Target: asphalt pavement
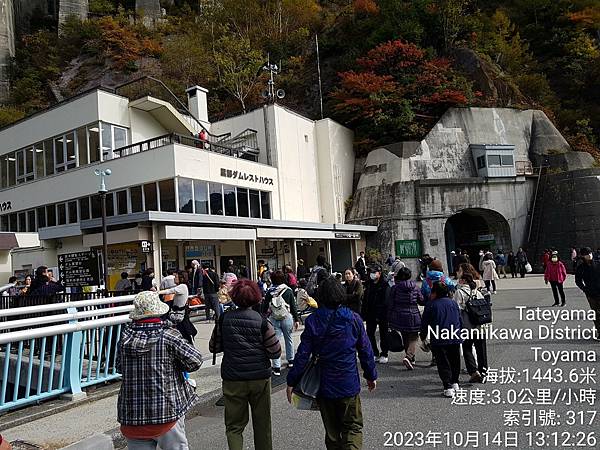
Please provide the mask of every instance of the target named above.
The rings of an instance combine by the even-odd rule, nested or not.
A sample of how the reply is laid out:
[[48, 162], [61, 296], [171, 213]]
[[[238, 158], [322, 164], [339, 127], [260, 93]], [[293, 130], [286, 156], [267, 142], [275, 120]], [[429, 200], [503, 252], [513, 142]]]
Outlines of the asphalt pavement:
[[[598, 448], [596, 440], [600, 439], [598, 405], [595, 399], [596, 376], [585, 376], [586, 368], [597, 370], [598, 362], [568, 362], [534, 361], [533, 346], [552, 351], [591, 350], [597, 356], [600, 342], [582, 339], [545, 340], [538, 337], [538, 325], [548, 325], [548, 321], [520, 321], [518, 307], [551, 309], [552, 299], [550, 288], [544, 286], [541, 277], [529, 277], [524, 280], [499, 280], [499, 294], [493, 296], [494, 328], [533, 329], [533, 339], [489, 340], [488, 345], [489, 365], [505, 383], [468, 384], [468, 375], [463, 372], [460, 379], [464, 397], [455, 404], [441, 395], [442, 389], [435, 367], [429, 367], [430, 355], [418, 351], [416, 369], [408, 372], [402, 364], [403, 353], [392, 353], [388, 365], [378, 365], [379, 376], [377, 390], [369, 394], [364, 384], [361, 396], [364, 419], [364, 449], [375, 449], [408, 447], [425, 448], [563, 448], [567, 447]], [[272, 398], [272, 418], [275, 449], [324, 448], [324, 430], [318, 412], [299, 411], [287, 404], [283, 387], [275, 389]], [[186, 427], [191, 449], [227, 449], [222, 407], [207, 407], [200, 415], [188, 420]], [[567, 304], [565, 309], [589, 310], [587, 302], [570, 277], [566, 284]], [[591, 321], [559, 321], [555, 327], [592, 328]], [[253, 449], [251, 423], [245, 431], [245, 448]]]

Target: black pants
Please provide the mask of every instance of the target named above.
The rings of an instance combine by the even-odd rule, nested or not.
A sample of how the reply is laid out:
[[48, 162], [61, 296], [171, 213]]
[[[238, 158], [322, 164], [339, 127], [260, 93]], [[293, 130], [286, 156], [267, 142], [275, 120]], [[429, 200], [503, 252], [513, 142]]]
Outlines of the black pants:
[[519, 263], [519, 270], [521, 278], [524, 278], [526, 273], [526, 263]]
[[[367, 334], [371, 344], [375, 357], [381, 356], [388, 357], [388, 348], [387, 335], [388, 325], [387, 320], [383, 319], [373, 319], [369, 318], [366, 322], [366, 326]], [[375, 333], [378, 325], [379, 329], [381, 348], [381, 352], [380, 354], [375, 335]]]
[[511, 265], [510, 268], [512, 278], [518, 277], [517, 276], [517, 269], [516, 265]]
[[[487, 347], [485, 339], [474, 339], [472, 340], [465, 340], [462, 345], [464, 359], [467, 371], [470, 375], [477, 371], [483, 376], [486, 374], [488, 365], [487, 356]], [[475, 363], [475, 359], [473, 355], [473, 347], [475, 347], [475, 352], [477, 356], [477, 364]]]
[[563, 288], [563, 283], [559, 283], [555, 281], [550, 281], [550, 283], [552, 291], [554, 298], [554, 302], [555, 304], [559, 304], [559, 294], [560, 292], [560, 297], [563, 305], [564, 305], [566, 301], [565, 294]]
[[450, 389], [452, 385], [458, 383], [461, 365], [460, 356], [460, 344], [452, 344], [448, 345], [440, 345], [432, 346], [432, 351], [436, 359], [437, 365], [438, 373], [445, 389]]
[[485, 285], [488, 292], [492, 292], [492, 289], [491, 291], [490, 286], [493, 287], [493, 291], [496, 291], [496, 284], [495, 280], [484, 280]]
[[215, 321], [219, 320], [220, 312], [218, 294], [206, 294], [204, 299], [205, 303], [205, 309], [207, 321], [210, 317], [210, 310], [212, 309], [215, 313]]

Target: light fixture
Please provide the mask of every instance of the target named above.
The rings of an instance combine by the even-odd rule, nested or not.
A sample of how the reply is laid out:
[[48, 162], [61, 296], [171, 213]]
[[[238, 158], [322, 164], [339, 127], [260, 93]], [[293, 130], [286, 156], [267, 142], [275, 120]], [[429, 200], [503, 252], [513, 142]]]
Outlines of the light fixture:
[[88, 131], [95, 132], [97, 132], [95, 133], [99, 132], [99, 128], [97, 127], [93, 127], [88, 129], [90, 130]]
[[11, 162], [13, 162], [17, 160], [13, 157], [8, 157], [7, 160]]
[[69, 155], [69, 159], [76, 159], [76, 156], [75, 155], [71, 155], [70, 157]]
[[63, 137], [61, 137], [57, 139], [57, 142], [63, 142]]
[[35, 148], [35, 152], [37, 153], [41, 153], [43, 152], [43, 148]]

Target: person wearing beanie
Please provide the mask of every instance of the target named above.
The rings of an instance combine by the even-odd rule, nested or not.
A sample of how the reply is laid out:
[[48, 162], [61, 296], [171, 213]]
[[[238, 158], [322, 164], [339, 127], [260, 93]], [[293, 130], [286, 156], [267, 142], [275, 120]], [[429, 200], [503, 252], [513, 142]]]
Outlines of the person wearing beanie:
[[133, 302], [134, 309], [130, 313], [131, 323], [124, 324], [120, 340], [117, 346], [116, 369], [123, 376], [117, 403], [117, 419], [121, 426], [121, 432], [127, 441], [128, 449], [135, 450], [156, 449], [158, 445], [163, 449], [189, 449], [185, 431], [185, 415], [199, 399], [191, 385], [184, 378], [183, 371], [193, 372], [199, 369], [203, 361], [201, 353], [187, 342], [177, 330], [165, 325], [163, 318], [169, 311], [169, 306], [161, 301], [157, 292], [145, 291], [137, 294]]
[[429, 270], [427, 271], [425, 279], [423, 281], [421, 288], [422, 295], [425, 303], [430, 300], [431, 288], [433, 283], [441, 281], [447, 286], [450, 294], [453, 293], [456, 288], [456, 282], [452, 280], [443, 273], [443, 266], [441, 260], [435, 259], [429, 264]]
[[552, 306], [559, 306], [559, 294], [560, 292], [561, 306], [565, 306], [566, 301], [563, 286], [564, 281], [566, 280], [567, 274], [566, 268], [560, 259], [557, 251], [553, 251], [549, 260], [546, 264], [544, 275], [545, 282], [546, 284], [550, 283], [554, 299], [554, 303]]

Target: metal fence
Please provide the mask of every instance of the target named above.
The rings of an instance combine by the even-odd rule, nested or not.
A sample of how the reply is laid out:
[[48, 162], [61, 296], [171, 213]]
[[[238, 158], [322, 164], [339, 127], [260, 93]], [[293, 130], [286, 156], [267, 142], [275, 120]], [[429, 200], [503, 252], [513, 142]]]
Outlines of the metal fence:
[[64, 394], [80, 395], [85, 387], [119, 378], [120, 374], [116, 371], [116, 345], [120, 335], [122, 324], [129, 321], [128, 314], [132, 309], [133, 295], [73, 301], [53, 302], [28, 306], [12, 307], [0, 310], [0, 370], [2, 376], [0, 383], [0, 414], [12, 409]]

